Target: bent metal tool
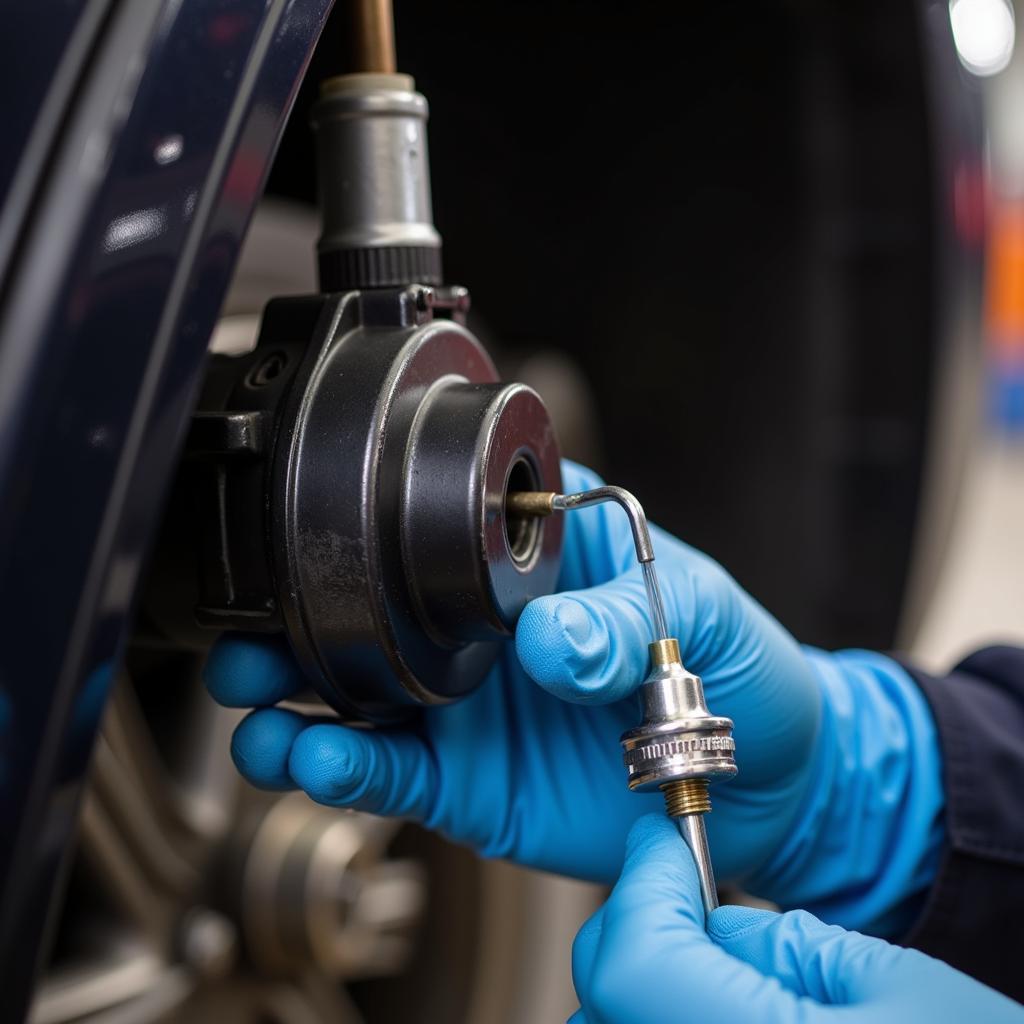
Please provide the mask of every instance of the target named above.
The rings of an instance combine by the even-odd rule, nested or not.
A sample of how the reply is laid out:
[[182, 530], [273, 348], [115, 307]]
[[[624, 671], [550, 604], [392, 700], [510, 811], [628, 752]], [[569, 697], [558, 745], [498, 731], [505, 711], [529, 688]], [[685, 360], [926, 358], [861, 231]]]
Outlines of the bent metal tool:
[[719, 905], [703, 816], [712, 809], [707, 785], [714, 780], [736, 775], [731, 719], [711, 715], [704, 697], [702, 681], [682, 665], [678, 640], [669, 636], [664, 607], [654, 563], [654, 552], [644, 510], [633, 494], [619, 487], [607, 486], [569, 495], [550, 492], [510, 492], [505, 506], [509, 516], [535, 517], [584, 508], [607, 501], [617, 503], [628, 516], [638, 561], [641, 566], [650, 610], [653, 638], [650, 644], [651, 670], [640, 688], [643, 715], [641, 723], [621, 736], [629, 789], [640, 792], [662, 790], [668, 814], [674, 819], [696, 862], [705, 914]]

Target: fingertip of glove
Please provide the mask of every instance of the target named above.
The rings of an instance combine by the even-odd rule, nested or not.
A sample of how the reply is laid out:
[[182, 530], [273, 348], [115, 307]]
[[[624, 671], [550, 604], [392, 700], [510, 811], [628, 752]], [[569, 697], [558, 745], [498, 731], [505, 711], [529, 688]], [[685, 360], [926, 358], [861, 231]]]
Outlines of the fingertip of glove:
[[617, 699], [619, 694], [605, 695], [605, 682], [601, 674], [606, 661], [608, 638], [602, 624], [581, 601], [563, 594], [536, 599], [528, 605], [520, 618], [516, 633], [516, 650], [522, 665], [536, 682], [554, 695], [568, 701], [583, 702], [596, 699]]
[[203, 670], [203, 679], [209, 693], [221, 705], [229, 707], [247, 707], [273, 704], [292, 694], [298, 685], [297, 669], [287, 648], [273, 641], [259, 640], [228, 634], [220, 639], [211, 650]]
[[724, 940], [732, 938], [751, 929], [763, 926], [778, 918], [777, 913], [764, 909], [733, 905], [726, 905], [715, 909], [707, 919], [708, 933], [714, 938]]
[[368, 749], [365, 739], [356, 731], [339, 725], [319, 724], [307, 728], [293, 744], [289, 760], [289, 771], [295, 782], [315, 801], [328, 804], [343, 803], [353, 796], [358, 786], [364, 781], [367, 774]]
[[552, 595], [535, 599], [527, 605], [520, 620], [523, 629], [516, 632], [528, 634], [523, 638], [548, 647], [567, 647], [575, 651], [586, 647], [593, 635], [593, 619], [580, 601], [564, 595]]
[[655, 919], [671, 920], [676, 924], [684, 920], [704, 932], [704, 913], [701, 901], [697, 872], [691, 853], [678, 831], [675, 822], [662, 812], [646, 814], [635, 822], [628, 835], [622, 872], [612, 896], [623, 900], [627, 906], [640, 902], [649, 905], [652, 923]]
[[658, 846], [667, 848], [674, 852], [681, 841], [674, 822], [663, 813], [653, 812], [642, 816], [634, 822], [627, 837], [626, 846], [626, 857], [627, 861], [636, 856], [649, 856]]
[[304, 720], [300, 715], [280, 709], [261, 709], [250, 714], [236, 728], [231, 740], [231, 756], [240, 773], [251, 783], [259, 788], [279, 790], [294, 788], [288, 770], [289, 755], [293, 744], [304, 728]]

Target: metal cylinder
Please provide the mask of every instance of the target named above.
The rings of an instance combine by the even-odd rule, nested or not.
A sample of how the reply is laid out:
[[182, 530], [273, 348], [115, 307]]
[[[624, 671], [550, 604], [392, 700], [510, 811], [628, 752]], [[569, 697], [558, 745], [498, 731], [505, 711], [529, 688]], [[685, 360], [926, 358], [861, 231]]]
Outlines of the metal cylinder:
[[719, 906], [716, 883], [708, 845], [705, 825], [702, 813], [694, 813], [675, 817], [677, 829], [692, 853], [697, 871], [703, 906], [706, 915]]
[[708, 848], [703, 815], [711, 810], [708, 782], [737, 774], [731, 719], [712, 715], [707, 708], [701, 679], [683, 667], [678, 640], [666, 637], [650, 644], [652, 670], [640, 690], [643, 717], [640, 725], [621, 736], [629, 788], [641, 792], [662, 790], [667, 811], [694, 856], [705, 913], [710, 913], [718, 904], [713, 868]]
[[351, 27], [352, 45], [352, 71], [385, 73], [392, 74], [396, 69], [393, 10], [391, 0], [355, 0], [351, 7], [352, 21]]
[[511, 633], [527, 601], [555, 588], [563, 521], [530, 519], [519, 528], [505, 506], [512, 476], [560, 484], [558, 451], [547, 410], [536, 393], [523, 384], [475, 383], [442, 378], [426, 395], [416, 416], [404, 460], [402, 507], [403, 562], [420, 620], [440, 644], [499, 639]]
[[643, 720], [641, 725], [623, 734], [624, 759], [630, 788], [641, 791], [651, 791], [680, 780], [695, 779], [713, 780], [734, 775], [736, 771], [731, 719], [711, 715], [706, 705], [700, 678], [688, 672], [678, 660], [660, 661], [660, 645], [653, 644], [654, 664], [650, 675], [640, 689]]
[[317, 147], [319, 194], [323, 228], [318, 247], [321, 288], [326, 291], [411, 284], [441, 284], [441, 238], [433, 225], [426, 131], [428, 108], [426, 99], [415, 91], [412, 77], [399, 74], [358, 73], [326, 80], [312, 115]]
[[413, 861], [391, 859], [386, 851], [398, 825], [361, 815], [340, 815], [294, 793], [272, 804], [268, 812], [232, 838], [231, 863], [236, 872], [227, 895], [242, 926], [247, 955], [262, 974], [281, 976], [314, 967], [329, 976], [349, 978], [371, 976], [401, 970], [412, 952], [416, 926], [423, 912], [426, 880], [422, 868]]
[[[528, 387], [498, 382], [496, 369], [474, 336], [458, 322], [421, 313], [413, 289], [330, 296], [317, 319], [318, 330], [281, 410], [282, 425], [273, 452], [269, 533], [277, 600], [297, 659], [316, 690], [345, 715], [387, 723], [413, 705], [438, 704], [463, 697], [483, 681], [527, 600], [554, 590], [561, 548], [562, 522], [553, 520], [522, 539], [518, 524], [505, 515], [506, 497], [522, 459], [534, 469], [535, 486], [554, 489], [561, 485], [557, 444], [545, 407]], [[402, 323], [415, 314], [423, 323]]]

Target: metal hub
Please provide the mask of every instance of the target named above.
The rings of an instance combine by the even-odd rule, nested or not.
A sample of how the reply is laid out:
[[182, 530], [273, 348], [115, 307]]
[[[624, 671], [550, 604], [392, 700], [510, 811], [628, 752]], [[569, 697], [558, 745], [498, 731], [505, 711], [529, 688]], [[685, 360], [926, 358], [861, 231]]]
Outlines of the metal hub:
[[[340, 982], [402, 973], [416, 949], [416, 927], [425, 908], [427, 877], [420, 864], [389, 857], [388, 848], [402, 824], [319, 807], [296, 793], [283, 797], [257, 792], [241, 782], [227, 754], [230, 735], [241, 714], [213, 707], [195, 676], [182, 675], [190, 659], [175, 658], [166, 668], [138, 667], [148, 678], [142, 687], [124, 678], [118, 682], [95, 753], [91, 783], [84, 802], [77, 855], [53, 959], [41, 982], [30, 1019], [33, 1024], [112, 1024], [116, 1021], [217, 1021], [222, 1024], [308, 1020], [361, 1024]], [[174, 714], [160, 699], [160, 687], [173, 679]]]
[[[442, 703], [465, 695], [481, 682], [527, 601], [554, 588], [558, 572], [562, 530], [556, 522], [537, 533], [530, 550], [517, 560], [507, 541], [505, 494], [512, 467], [523, 460], [539, 478], [558, 487], [560, 472], [555, 435], [541, 400], [525, 385], [498, 383], [496, 371], [477, 341], [460, 323], [442, 318], [360, 327], [355, 314], [360, 296], [342, 297], [331, 319], [339, 325], [308, 359], [309, 373], [296, 379], [274, 467], [273, 546], [282, 607], [294, 649], [320, 695], [339, 710], [379, 720], [412, 703]], [[376, 319], [363, 296], [360, 320]], [[389, 297], [397, 312], [407, 296]]]

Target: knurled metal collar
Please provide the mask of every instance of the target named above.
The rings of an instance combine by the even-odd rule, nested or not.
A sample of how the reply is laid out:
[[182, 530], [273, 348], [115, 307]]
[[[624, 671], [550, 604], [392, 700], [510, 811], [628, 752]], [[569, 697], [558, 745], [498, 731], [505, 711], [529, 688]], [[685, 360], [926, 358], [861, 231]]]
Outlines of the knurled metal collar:
[[678, 642], [668, 637], [650, 644], [652, 669], [640, 692], [644, 718], [639, 726], [624, 733], [620, 739], [629, 788], [642, 791], [657, 789], [673, 782], [689, 779], [712, 780], [736, 775], [737, 770], [734, 757], [735, 743], [732, 737], [733, 722], [727, 718], [713, 715], [708, 711], [700, 678], [686, 670], [681, 662]]

